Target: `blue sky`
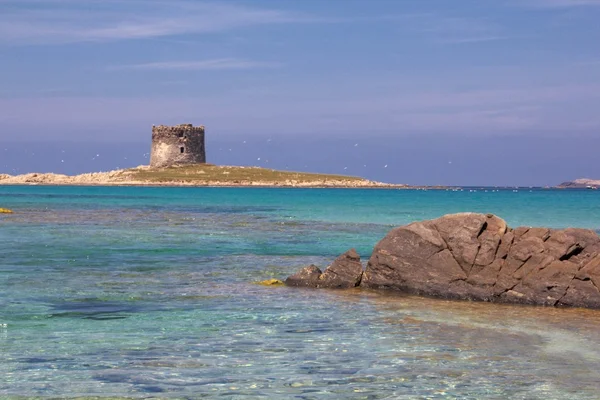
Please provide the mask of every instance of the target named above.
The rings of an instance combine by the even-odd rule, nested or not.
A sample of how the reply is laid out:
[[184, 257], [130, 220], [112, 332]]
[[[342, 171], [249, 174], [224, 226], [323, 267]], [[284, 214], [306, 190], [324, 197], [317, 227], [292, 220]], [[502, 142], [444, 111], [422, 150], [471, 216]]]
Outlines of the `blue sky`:
[[[345, 172], [388, 181], [431, 184], [552, 184], [581, 176], [600, 177], [600, 162], [588, 159], [590, 147], [600, 144], [600, 0], [248, 0], [244, 1], [146, 0], [0, 0], [0, 167], [0, 172], [47, 170], [71, 172], [137, 165], [145, 161], [151, 124], [190, 123], [207, 125], [209, 160], [230, 164], [256, 164], [270, 167]], [[512, 164], [510, 171], [482, 170], [481, 160], [487, 157]], [[104, 162], [67, 156], [77, 151], [94, 153], [102, 145]], [[132, 152], [127, 157], [110, 151], [111, 146], [126, 146]], [[43, 151], [55, 147], [59, 153]]]

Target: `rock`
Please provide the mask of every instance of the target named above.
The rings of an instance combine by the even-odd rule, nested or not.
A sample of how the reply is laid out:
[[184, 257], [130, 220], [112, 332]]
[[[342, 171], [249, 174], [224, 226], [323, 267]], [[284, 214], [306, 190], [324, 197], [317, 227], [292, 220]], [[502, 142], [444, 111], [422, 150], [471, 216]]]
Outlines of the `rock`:
[[477, 218], [473, 219], [470, 214], [461, 214], [468, 222], [470, 226], [453, 228], [452, 223], [458, 222], [457, 215], [443, 220], [428, 221], [415, 223], [392, 230], [385, 238], [376, 245], [362, 280], [361, 286], [375, 288], [395, 289], [410, 293], [443, 296], [452, 282], [467, 279], [466, 267], [466, 259], [470, 257], [475, 258], [476, 254], [472, 250], [473, 243], [469, 238], [464, 245], [459, 245], [458, 249], [460, 261], [465, 265], [461, 266], [449, 247], [448, 239], [455, 245], [459, 244], [454, 235], [466, 237], [469, 230], [475, 234], [481, 227]]
[[0, 208], [0, 214], [8, 214], [13, 213], [13, 211], [8, 209]]
[[359, 255], [355, 249], [351, 249], [337, 258], [325, 271], [320, 277], [319, 287], [338, 288], [350, 288], [359, 286], [362, 278], [363, 270]]
[[285, 280], [285, 284], [288, 286], [305, 287], [318, 287], [319, 279], [323, 272], [315, 265], [311, 265], [301, 269], [298, 273], [292, 275]]
[[339, 289], [356, 287], [360, 284], [363, 273], [363, 268], [358, 254], [354, 248], [339, 256], [322, 274], [320, 269], [313, 265], [304, 268], [297, 273], [287, 278], [285, 284], [289, 286], [323, 288], [334, 288]]
[[408, 293], [455, 299], [463, 299], [544, 305], [600, 308], [600, 237], [591, 230], [569, 228], [562, 230], [522, 227], [511, 230], [503, 220], [490, 214], [463, 213], [445, 216], [435, 220], [414, 223], [394, 229], [376, 245], [360, 283], [360, 287], [394, 289]]
[[323, 272], [313, 264], [286, 279], [285, 285], [321, 288], [350, 288], [355, 287], [393, 289], [408, 293], [446, 298], [556, 306], [600, 308], [600, 238], [594, 231], [571, 228], [562, 230], [522, 227], [510, 229], [502, 219], [490, 214], [463, 213], [445, 216], [435, 220], [414, 223], [394, 229], [376, 245], [364, 273], [358, 253], [353, 249], [340, 256]]
[[476, 258], [479, 252], [481, 245], [478, 238], [486, 223], [487, 217], [481, 214], [467, 213], [460, 214], [448, 215], [433, 221], [434, 227], [438, 230], [451, 252], [453, 257], [467, 274], [469, 273], [475, 263]]
[[577, 265], [568, 261], [562, 261], [554, 260], [542, 268], [536, 269], [522, 278], [512, 291], [522, 294], [519, 302], [528, 304], [551, 305], [556, 305], [565, 295], [577, 271]]

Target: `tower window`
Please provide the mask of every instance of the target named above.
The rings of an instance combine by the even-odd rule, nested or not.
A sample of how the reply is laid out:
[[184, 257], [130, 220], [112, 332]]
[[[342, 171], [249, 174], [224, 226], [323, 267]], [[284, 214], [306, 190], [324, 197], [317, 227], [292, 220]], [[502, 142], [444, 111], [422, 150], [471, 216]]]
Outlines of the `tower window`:
[[183, 136], [184, 138], [184, 133], [183, 132], [179, 132], [178, 135], [178, 137], [182, 138]]
[[184, 147], [180, 147], [180, 153], [184, 153], [185, 152], [185, 148]]

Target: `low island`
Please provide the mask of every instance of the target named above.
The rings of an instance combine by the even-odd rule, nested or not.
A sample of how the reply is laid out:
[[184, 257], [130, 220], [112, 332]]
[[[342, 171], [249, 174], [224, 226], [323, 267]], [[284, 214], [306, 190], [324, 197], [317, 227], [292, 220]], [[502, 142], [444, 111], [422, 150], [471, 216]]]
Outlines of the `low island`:
[[165, 167], [140, 166], [135, 168], [107, 172], [87, 173], [73, 176], [51, 173], [32, 173], [14, 176], [4, 174], [0, 174], [0, 185], [85, 185], [114, 186], [205, 186], [228, 187], [308, 187], [357, 188], [409, 188], [405, 184], [389, 184], [350, 176], [284, 171], [255, 167], [233, 166], [219, 166], [208, 164], [196, 164], [194, 165], [176, 165]]

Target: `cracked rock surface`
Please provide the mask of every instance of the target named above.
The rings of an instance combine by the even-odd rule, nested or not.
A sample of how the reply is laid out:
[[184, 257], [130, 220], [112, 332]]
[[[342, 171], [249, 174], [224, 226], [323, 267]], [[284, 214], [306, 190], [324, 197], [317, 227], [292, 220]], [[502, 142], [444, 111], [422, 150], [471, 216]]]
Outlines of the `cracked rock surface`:
[[570, 228], [562, 230], [520, 227], [512, 230], [501, 218], [490, 214], [462, 213], [449, 215], [433, 220], [414, 223], [394, 229], [376, 245], [360, 283], [360, 287], [394, 289], [408, 293], [454, 299], [464, 299], [497, 302], [600, 308], [600, 237], [592, 230]]

